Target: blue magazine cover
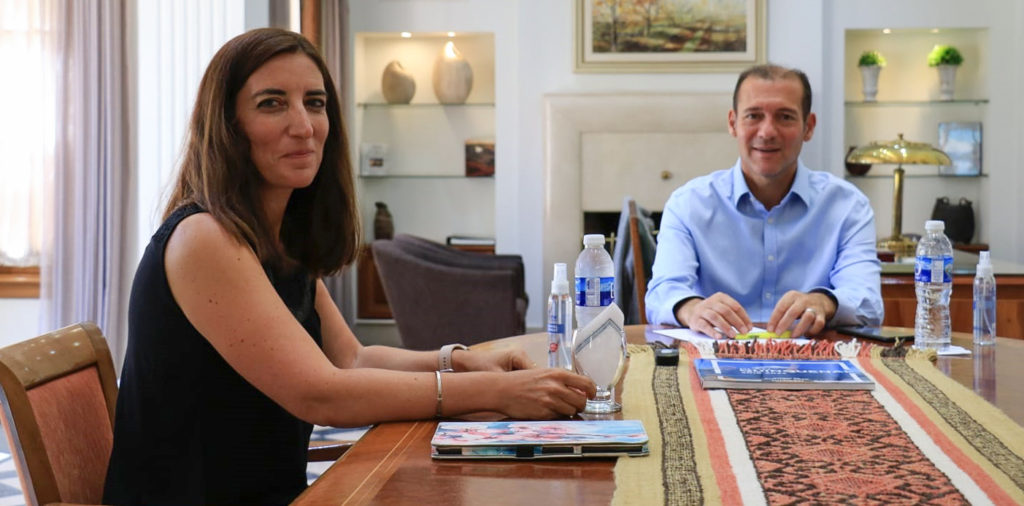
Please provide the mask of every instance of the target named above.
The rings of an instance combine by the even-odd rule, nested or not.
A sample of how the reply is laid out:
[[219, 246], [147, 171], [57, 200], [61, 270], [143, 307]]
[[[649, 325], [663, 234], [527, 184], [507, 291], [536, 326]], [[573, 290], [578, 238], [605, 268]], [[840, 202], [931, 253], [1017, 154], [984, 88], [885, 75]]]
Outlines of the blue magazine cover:
[[740, 359], [711, 359], [702, 358], [695, 360], [694, 365], [704, 388], [762, 389], [843, 389], [870, 390], [874, 388], [874, 382], [864, 374], [858, 366], [849, 360], [762, 360]]

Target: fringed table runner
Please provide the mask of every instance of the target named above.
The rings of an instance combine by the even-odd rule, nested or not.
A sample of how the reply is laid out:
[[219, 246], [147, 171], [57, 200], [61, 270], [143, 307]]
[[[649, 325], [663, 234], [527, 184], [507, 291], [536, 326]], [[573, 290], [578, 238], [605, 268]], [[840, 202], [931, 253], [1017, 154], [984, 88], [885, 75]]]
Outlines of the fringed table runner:
[[[1024, 504], [1024, 429], [988, 402], [941, 373], [933, 364], [934, 353], [864, 344], [820, 341], [808, 345], [720, 342], [701, 351], [685, 342], [678, 367], [655, 366], [651, 346], [630, 345], [630, 366], [623, 384], [623, 419], [641, 419], [650, 437], [650, 457], [617, 459], [613, 505], [852, 503], [865, 504]], [[768, 358], [853, 358], [876, 383], [874, 391], [812, 390], [703, 390], [691, 362], [701, 356]]]

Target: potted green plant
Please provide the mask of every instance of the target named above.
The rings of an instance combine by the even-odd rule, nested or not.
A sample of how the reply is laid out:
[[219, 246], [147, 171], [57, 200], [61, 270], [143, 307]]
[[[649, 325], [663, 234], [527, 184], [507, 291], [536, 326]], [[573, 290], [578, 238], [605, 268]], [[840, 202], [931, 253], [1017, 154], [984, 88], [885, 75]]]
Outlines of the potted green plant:
[[964, 61], [962, 54], [955, 47], [947, 45], [936, 45], [931, 51], [928, 56], [928, 65], [938, 69], [940, 81], [940, 100], [948, 101], [953, 100], [954, 96], [956, 70]]
[[868, 50], [861, 53], [858, 63], [862, 78], [862, 90], [865, 102], [874, 102], [876, 99], [878, 88], [877, 84], [880, 71], [886, 64], [886, 61], [882, 54], [875, 50]]

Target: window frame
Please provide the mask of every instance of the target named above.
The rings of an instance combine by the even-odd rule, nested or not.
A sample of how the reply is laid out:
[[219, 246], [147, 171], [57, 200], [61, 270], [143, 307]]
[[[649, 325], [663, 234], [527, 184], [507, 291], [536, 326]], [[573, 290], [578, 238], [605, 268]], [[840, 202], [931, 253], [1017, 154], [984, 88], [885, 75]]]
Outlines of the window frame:
[[16, 267], [12, 266], [0, 265], [0, 299], [7, 298], [39, 298], [40, 292], [40, 271], [38, 266]]

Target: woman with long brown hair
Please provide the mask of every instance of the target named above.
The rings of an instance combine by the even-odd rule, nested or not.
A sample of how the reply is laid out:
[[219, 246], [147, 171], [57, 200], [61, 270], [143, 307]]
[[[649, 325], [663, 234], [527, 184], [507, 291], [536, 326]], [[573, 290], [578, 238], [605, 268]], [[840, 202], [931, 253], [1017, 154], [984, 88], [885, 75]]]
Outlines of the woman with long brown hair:
[[[494, 352], [442, 349], [441, 354], [359, 344], [318, 278], [337, 271], [353, 260], [360, 238], [349, 152], [335, 87], [323, 61], [311, 44], [295, 32], [262, 28], [233, 38], [213, 57], [200, 85], [179, 175], [162, 223], [145, 252], [134, 280], [129, 311], [129, 341], [122, 374], [104, 502], [109, 504], [288, 503], [305, 487], [305, 457], [312, 423], [352, 427], [384, 421], [458, 415], [478, 411], [497, 411], [513, 418], [542, 419], [571, 415], [581, 410], [595, 389], [591, 380], [559, 369], [533, 369], [522, 350]], [[454, 369], [459, 374], [442, 374], [439, 369]]]

